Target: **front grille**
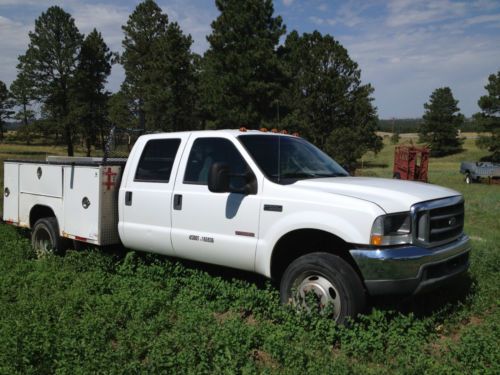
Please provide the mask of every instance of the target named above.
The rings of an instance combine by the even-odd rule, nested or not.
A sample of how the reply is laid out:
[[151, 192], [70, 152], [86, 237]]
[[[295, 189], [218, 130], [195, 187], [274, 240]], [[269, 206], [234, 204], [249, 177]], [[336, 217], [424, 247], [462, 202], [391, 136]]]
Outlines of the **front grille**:
[[452, 241], [457, 238], [463, 233], [464, 217], [464, 203], [462, 197], [458, 196], [421, 203], [413, 206], [412, 210], [414, 222], [414, 241], [427, 247], [437, 246]]

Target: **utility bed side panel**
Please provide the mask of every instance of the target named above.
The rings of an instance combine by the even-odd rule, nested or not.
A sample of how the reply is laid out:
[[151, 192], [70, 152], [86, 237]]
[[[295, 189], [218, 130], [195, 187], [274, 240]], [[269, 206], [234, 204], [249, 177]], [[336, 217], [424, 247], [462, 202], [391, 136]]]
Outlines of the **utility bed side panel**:
[[63, 190], [63, 185], [62, 166], [58, 165], [36, 164], [28, 163], [30, 164], [24, 164], [20, 163], [20, 192], [23, 193], [47, 196], [52, 197], [62, 198]]
[[64, 236], [68, 235], [88, 240], [99, 242], [99, 209], [100, 199], [99, 195], [100, 181], [100, 171], [99, 167], [94, 167], [64, 166], [64, 223], [59, 225], [63, 228]]
[[3, 220], [15, 224], [17, 224], [19, 220], [19, 163], [4, 163], [4, 188], [3, 195], [4, 199], [3, 212]]

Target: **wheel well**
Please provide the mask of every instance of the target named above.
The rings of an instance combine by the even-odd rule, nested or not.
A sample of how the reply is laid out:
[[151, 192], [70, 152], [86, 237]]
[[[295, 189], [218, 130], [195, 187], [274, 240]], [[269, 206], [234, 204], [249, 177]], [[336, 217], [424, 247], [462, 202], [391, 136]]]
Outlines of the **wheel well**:
[[303, 255], [314, 252], [327, 252], [339, 256], [352, 266], [362, 280], [360, 271], [349, 252], [352, 246], [339, 237], [331, 233], [325, 231], [314, 229], [300, 229], [288, 233], [281, 237], [273, 249], [273, 253], [271, 259], [271, 278], [276, 281], [279, 281], [287, 266], [296, 259]]
[[53, 211], [50, 207], [41, 205], [37, 205], [33, 206], [30, 212], [29, 223], [30, 221], [30, 228], [34, 228], [33, 227], [37, 220], [47, 217], [56, 217]]

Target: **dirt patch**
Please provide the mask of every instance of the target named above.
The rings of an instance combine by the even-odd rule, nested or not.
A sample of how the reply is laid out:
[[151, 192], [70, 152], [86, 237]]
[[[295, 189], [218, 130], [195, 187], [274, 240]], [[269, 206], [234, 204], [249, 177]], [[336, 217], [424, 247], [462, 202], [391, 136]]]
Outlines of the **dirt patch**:
[[463, 321], [461, 325], [455, 329], [451, 331], [446, 333], [442, 333], [444, 329], [442, 325], [437, 326], [436, 330], [439, 334], [437, 340], [429, 345], [432, 353], [436, 353], [442, 351], [448, 351], [449, 349], [447, 343], [450, 342], [455, 343], [459, 342], [464, 330], [465, 329], [472, 326], [477, 326], [482, 324], [484, 320], [484, 317], [474, 315]]
[[276, 360], [274, 360], [270, 354], [262, 350], [256, 349], [252, 351], [251, 356], [253, 361], [258, 365], [269, 368], [276, 369], [280, 366], [279, 365]]
[[234, 312], [230, 311], [227, 311], [223, 312], [215, 312], [213, 315], [215, 319], [218, 323], [223, 323], [228, 320], [232, 318], [236, 317], [236, 315]]

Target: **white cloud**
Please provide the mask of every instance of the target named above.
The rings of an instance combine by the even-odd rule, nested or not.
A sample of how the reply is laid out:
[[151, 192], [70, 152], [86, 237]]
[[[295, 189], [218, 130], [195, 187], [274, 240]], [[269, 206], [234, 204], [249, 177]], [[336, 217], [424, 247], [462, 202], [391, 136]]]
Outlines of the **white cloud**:
[[325, 3], [321, 3], [323, 4], [319, 4], [317, 7], [317, 9], [321, 11], [322, 12], [324, 12], [328, 10], [328, 5]]
[[121, 49], [121, 42], [123, 38], [123, 34], [121, 26], [125, 24], [131, 11], [127, 7], [114, 6], [103, 4], [79, 4], [71, 9], [71, 13], [75, 20], [76, 25], [82, 33], [87, 34], [95, 28], [102, 33], [104, 39], [112, 51], [117, 51]]
[[391, 0], [388, 5], [388, 9], [389, 13], [387, 21], [387, 25], [393, 27], [408, 25], [424, 24], [454, 18], [465, 14], [467, 7], [467, 3], [457, 2], [453, 2], [449, 0], [428, 0], [422, 1], [400, 0]]
[[193, 40], [192, 50], [197, 53], [201, 54], [208, 48], [208, 44], [206, 37], [211, 31], [211, 22], [217, 17], [217, 13], [209, 9], [201, 8], [194, 3], [188, 1], [176, 0], [164, 5], [161, 4], [162, 9], [168, 14], [170, 21], [175, 21], [179, 23], [183, 32], [192, 36]]
[[500, 14], [492, 14], [488, 15], [485, 15], [477, 16], [469, 18], [466, 20], [466, 24], [471, 25], [487, 23], [494, 23], [496, 27], [500, 27]]
[[352, 0], [343, 3], [337, 10], [334, 18], [326, 18], [325, 20], [329, 25], [342, 24], [347, 26], [353, 28], [363, 23], [366, 23], [371, 21], [370, 17], [362, 14], [372, 7], [378, 6], [377, 4], [364, 1], [356, 0]]
[[310, 16], [309, 19], [309, 21], [316, 25], [323, 25], [325, 23], [325, 19], [324, 19], [320, 17], [314, 16]]
[[293, 4], [294, 0], [282, 0], [282, 1], [285, 6], [289, 6]]
[[0, 80], [1, 80], [8, 85], [15, 79], [16, 73], [16, 66], [18, 62], [17, 57], [24, 52], [28, 44], [28, 35], [29, 27], [6, 17], [0, 15], [0, 49], [2, 52], [0, 55]]

